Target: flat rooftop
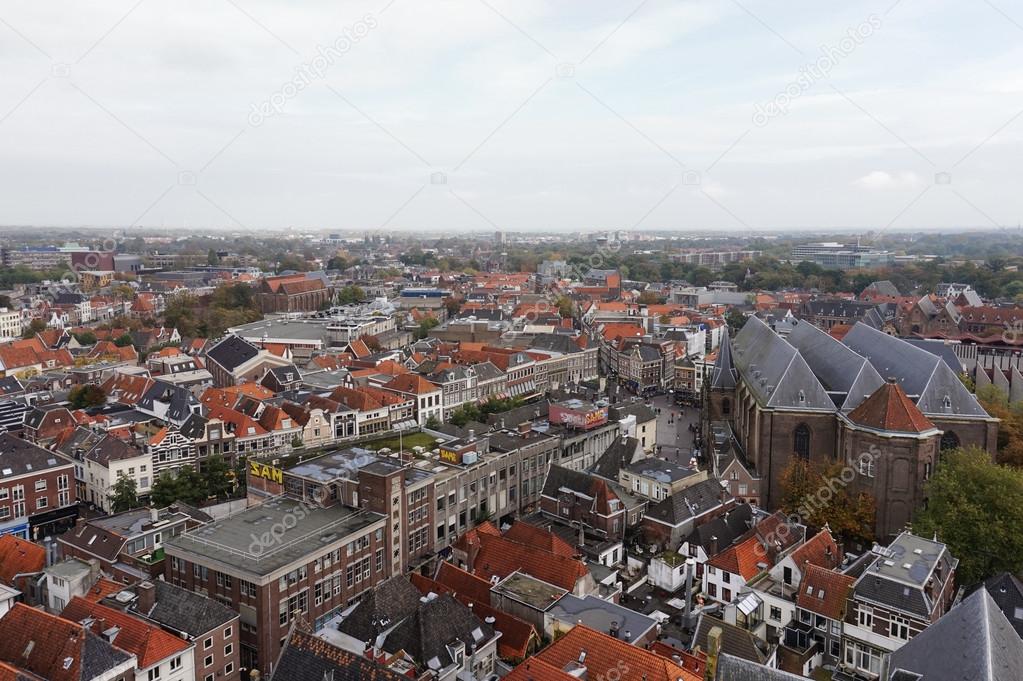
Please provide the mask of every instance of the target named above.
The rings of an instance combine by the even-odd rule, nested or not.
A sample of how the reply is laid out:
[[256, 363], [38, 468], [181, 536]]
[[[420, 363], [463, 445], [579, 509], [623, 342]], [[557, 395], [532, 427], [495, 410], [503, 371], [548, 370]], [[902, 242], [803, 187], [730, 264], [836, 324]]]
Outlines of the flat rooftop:
[[624, 468], [628, 472], [640, 476], [653, 479], [661, 483], [669, 484], [697, 474], [700, 472], [695, 469], [654, 457], [649, 457], [630, 464]]
[[526, 604], [539, 611], [545, 611], [569, 592], [566, 590], [518, 571], [513, 573], [492, 588], [494, 592]]
[[583, 625], [607, 634], [617, 624], [620, 638], [626, 639], [626, 632], [632, 633], [630, 640], [634, 641], [656, 625], [657, 621], [653, 618], [617, 604], [592, 595], [581, 598], [568, 593], [557, 601], [549, 611], [550, 615], [557, 620], [572, 626], [580, 621]]
[[260, 577], [267, 576], [287, 566], [326, 551], [328, 547], [349, 537], [384, 519], [381, 514], [339, 505], [326, 508], [281, 497], [276, 497], [266, 502], [170, 539], [164, 545], [172, 555], [181, 553], [195, 555]]
[[884, 576], [905, 583], [921, 586], [925, 585], [945, 549], [944, 544], [903, 532], [887, 547], [878, 550], [879, 558], [870, 570], [870, 574]]

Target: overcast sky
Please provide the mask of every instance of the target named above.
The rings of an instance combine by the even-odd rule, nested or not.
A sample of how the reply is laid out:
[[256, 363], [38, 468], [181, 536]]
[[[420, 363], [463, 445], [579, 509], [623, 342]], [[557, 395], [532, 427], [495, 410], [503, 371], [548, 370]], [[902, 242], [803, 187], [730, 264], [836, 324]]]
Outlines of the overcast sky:
[[766, 1], [457, 0], [344, 2], [241, 0], [5, 0], [0, 9], [0, 224], [439, 230], [681, 229], [875, 228], [1016, 226], [1023, 218], [1020, 163], [1023, 135], [1023, 2], [1015, 0]]

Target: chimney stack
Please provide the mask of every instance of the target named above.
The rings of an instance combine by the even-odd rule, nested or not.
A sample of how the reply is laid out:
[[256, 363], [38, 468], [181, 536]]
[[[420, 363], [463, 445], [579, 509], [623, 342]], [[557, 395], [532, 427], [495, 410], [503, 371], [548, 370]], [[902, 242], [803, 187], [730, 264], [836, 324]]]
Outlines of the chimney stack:
[[723, 633], [720, 627], [714, 626], [708, 633], [708, 646], [705, 671], [705, 678], [709, 680], [715, 679], [717, 666], [722, 644], [721, 638]]
[[137, 587], [137, 611], [143, 615], [148, 615], [155, 605], [156, 599], [156, 588], [154, 583], [148, 580], [139, 583]]

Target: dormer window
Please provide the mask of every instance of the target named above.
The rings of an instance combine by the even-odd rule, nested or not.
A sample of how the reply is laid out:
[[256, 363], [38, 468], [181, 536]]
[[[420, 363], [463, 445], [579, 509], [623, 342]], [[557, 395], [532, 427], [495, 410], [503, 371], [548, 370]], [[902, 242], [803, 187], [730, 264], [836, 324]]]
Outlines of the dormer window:
[[804, 390], [800, 390], [798, 394], [798, 400], [801, 404], [806, 402], [806, 398]]
[[950, 396], [946, 394], [943, 399], [943, 407], [946, 409], [951, 409], [952, 407], [952, 402]]

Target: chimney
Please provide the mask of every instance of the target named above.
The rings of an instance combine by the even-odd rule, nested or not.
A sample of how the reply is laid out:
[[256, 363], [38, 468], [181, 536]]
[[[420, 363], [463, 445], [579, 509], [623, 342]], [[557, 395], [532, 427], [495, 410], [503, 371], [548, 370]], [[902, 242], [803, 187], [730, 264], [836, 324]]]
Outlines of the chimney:
[[709, 557], [712, 558], [718, 554], [718, 538], [715, 536], [711, 536], [710, 540], [709, 553]]
[[136, 606], [139, 613], [143, 615], [148, 615], [155, 605], [156, 597], [156, 588], [153, 582], [146, 580], [139, 583], [137, 590], [137, 602]]
[[521, 434], [528, 434], [532, 429], [532, 423], [529, 421], [525, 421], [520, 423], [518, 427], [518, 432]]
[[617, 639], [619, 632], [619, 625], [617, 621], [612, 621], [609, 630], [609, 635]]
[[475, 430], [473, 429], [469, 429], [468, 434], [468, 441], [472, 442], [475, 441]]
[[716, 678], [716, 670], [721, 649], [722, 628], [715, 626], [708, 632], [707, 644], [708, 646], [705, 671], [705, 679], [712, 681]]
[[155, 524], [155, 523], [159, 521], [159, 511], [155, 508], [150, 508], [150, 514], [151, 522]]

